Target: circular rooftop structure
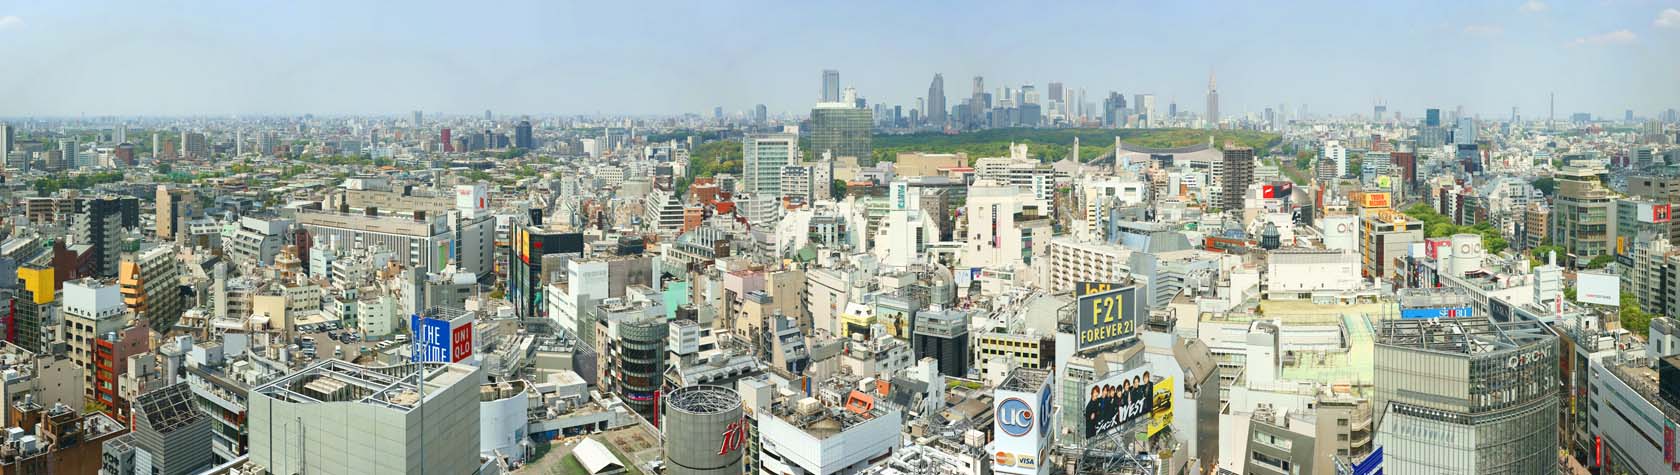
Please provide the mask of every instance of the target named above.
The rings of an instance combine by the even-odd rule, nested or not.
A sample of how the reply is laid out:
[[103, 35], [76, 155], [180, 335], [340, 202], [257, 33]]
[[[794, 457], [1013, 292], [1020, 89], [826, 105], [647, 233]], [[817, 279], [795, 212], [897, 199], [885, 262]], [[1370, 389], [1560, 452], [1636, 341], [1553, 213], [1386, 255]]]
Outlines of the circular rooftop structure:
[[701, 415], [722, 413], [739, 410], [742, 404], [741, 396], [734, 390], [719, 386], [701, 385], [681, 387], [671, 392], [665, 399], [670, 409], [692, 414]]

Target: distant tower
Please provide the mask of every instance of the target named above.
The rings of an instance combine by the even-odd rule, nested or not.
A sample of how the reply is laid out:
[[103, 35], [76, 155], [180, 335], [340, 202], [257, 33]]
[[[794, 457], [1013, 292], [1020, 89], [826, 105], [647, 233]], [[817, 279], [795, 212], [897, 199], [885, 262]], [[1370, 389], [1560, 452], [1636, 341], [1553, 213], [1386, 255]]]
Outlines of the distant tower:
[[6, 159], [12, 148], [15, 138], [15, 132], [9, 124], [0, 122], [0, 160]]
[[941, 74], [936, 73], [929, 88], [927, 98], [926, 114], [928, 123], [933, 126], [943, 128], [946, 124], [948, 110], [946, 106], [946, 99], [943, 87], [943, 79]]
[[841, 101], [841, 91], [838, 70], [826, 69], [822, 73], [822, 88], [821, 102], [837, 102]]
[[1210, 77], [1207, 96], [1206, 118], [1210, 128], [1218, 128], [1219, 120], [1219, 98], [1216, 83], [1216, 79], [1214, 73], [1210, 72]]
[[985, 102], [985, 91], [983, 77], [978, 75], [973, 78], [973, 94], [970, 100], [970, 108], [969, 121], [972, 125], [984, 122]]

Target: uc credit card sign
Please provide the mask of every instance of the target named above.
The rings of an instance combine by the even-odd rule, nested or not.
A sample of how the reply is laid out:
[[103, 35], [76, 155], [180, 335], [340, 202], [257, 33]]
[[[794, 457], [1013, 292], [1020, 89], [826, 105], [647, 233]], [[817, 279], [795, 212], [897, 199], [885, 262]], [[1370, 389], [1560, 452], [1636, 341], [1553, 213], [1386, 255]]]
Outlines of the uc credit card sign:
[[410, 327], [413, 332], [411, 343], [411, 362], [456, 362], [471, 356], [473, 351], [473, 330], [471, 317], [461, 318], [454, 322], [446, 320], [411, 315]]

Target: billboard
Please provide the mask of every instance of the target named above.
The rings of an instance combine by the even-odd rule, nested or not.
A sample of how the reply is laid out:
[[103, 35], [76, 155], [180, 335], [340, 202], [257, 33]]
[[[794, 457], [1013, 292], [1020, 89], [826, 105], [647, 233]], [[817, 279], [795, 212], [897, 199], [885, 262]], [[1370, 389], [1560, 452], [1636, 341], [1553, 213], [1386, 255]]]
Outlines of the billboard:
[[411, 315], [410, 323], [411, 339], [410, 362], [457, 362], [471, 356], [473, 352], [473, 318], [470, 314], [457, 318], [453, 321], [416, 315]]
[[1587, 272], [1579, 272], [1577, 276], [1577, 302], [1615, 306], [1619, 305], [1620, 292], [1619, 288], [1620, 282], [1617, 275]]
[[456, 209], [472, 215], [487, 209], [486, 190], [486, 186], [482, 184], [456, 185], [456, 197], [455, 201]]
[[1671, 209], [1671, 204], [1641, 203], [1637, 205], [1637, 210], [1635, 216], [1638, 221], [1642, 223], [1669, 223], [1672, 219]]
[[1437, 307], [1403, 308], [1400, 312], [1401, 319], [1447, 318], [1470, 317], [1474, 314], [1472, 307], [1467, 306], [1459, 307]]
[[1076, 282], [1074, 291], [1075, 297], [1080, 297], [1097, 293], [1110, 291], [1121, 288], [1124, 284], [1112, 283], [1082, 282]]
[[1261, 193], [1260, 198], [1269, 199], [1280, 199], [1287, 200], [1291, 197], [1293, 190], [1293, 182], [1282, 181], [1284, 182], [1277, 182], [1262, 184], [1260, 191]]
[[1173, 417], [1173, 378], [1169, 377], [1154, 383], [1151, 417], [1151, 421], [1148, 428], [1148, 436], [1152, 437], [1171, 424]]
[[1082, 415], [1085, 426], [1084, 432], [1087, 439], [1117, 434], [1133, 423], [1153, 416], [1155, 393], [1154, 385], [1150, 381], [1151, 374], [1148, 370], [1140, 368], [1102, 378], [1087, 387], [1087, 401]]
[[1391, 206], [1391, 193], [1381, 192], [1379, 193], [1364, 193], [1361, 205], [1365, 208], [1387, 208]]
[[1078, 311], [1076, 326], [1078, 339], [1076, 349], [1081, 351], [1114, 342], [1136, 335], [1137, 306], [1135, 301], [1136, 287], [1126, 287], [1089, 294], [1080, 294], [1077, 301]]

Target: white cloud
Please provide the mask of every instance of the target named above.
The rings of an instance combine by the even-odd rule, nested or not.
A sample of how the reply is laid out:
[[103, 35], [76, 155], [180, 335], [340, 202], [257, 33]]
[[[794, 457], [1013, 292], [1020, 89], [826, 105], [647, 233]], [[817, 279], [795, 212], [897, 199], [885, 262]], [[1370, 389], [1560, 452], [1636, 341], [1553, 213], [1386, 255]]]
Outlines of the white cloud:
[[1576, 45], [1600, 45], [1623, 44], [1631, 43], [1637, 40], [1637, 35], [1629, 30], [1624, 29], [1606, 33], [1577, 38], [1574, 43]]
[[1521, 12], [1536, 13], [1545, 12], [1549, 10], [1549, 5], [1540, 0], [1529, 0], [1520, 7]]
[[1680, 28], [1680, 9], [1673, 8], [1669, 8], [1660, 12], [1653, 24], [1657, 27], [1666, 28]]
[[0, 31], [11, 29], [23, 26], [24, 22], [21, 17], [10, 15], [0, 15]]
[[1476, 25], [1467, 25], [1462, 28], [1462, 31], [1467, 34], [1482, 36], [1492, 36], [1497, 35], [1503, 32], [1503, 26], [1492, 24], [1478, 24]]

